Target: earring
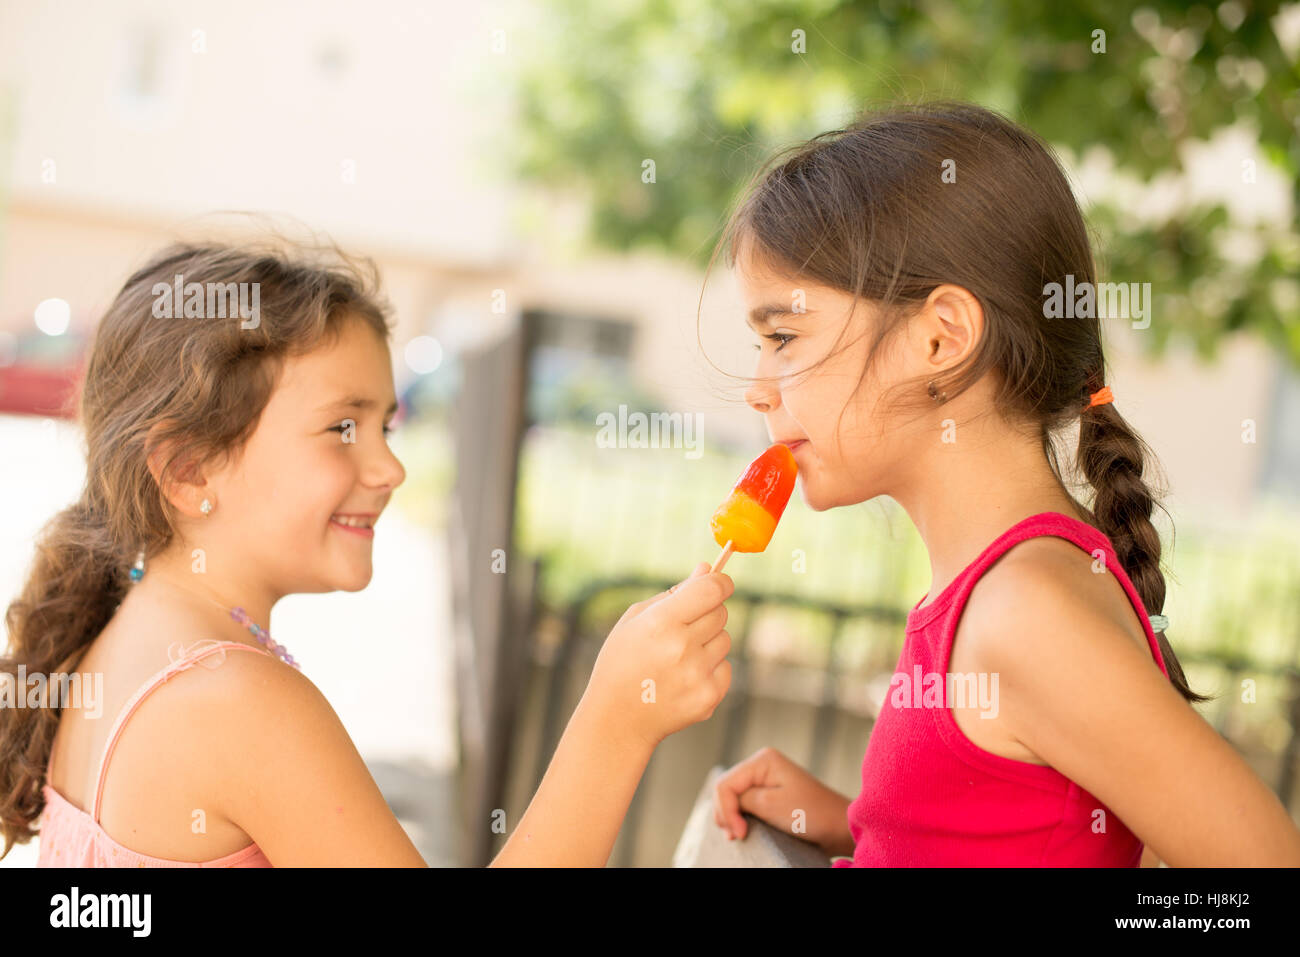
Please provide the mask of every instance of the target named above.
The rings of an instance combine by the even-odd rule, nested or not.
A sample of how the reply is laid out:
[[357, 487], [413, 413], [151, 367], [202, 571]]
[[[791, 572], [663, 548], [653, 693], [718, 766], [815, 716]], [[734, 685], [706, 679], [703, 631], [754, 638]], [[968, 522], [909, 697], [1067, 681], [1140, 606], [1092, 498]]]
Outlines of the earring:
[[145, 552], [139, 551], [135, 562], [129, 573], [130, 581], [137, 582], [142, 579], [144, 572], [144, 562]]
[[947, 401], [947, 396], [946, 391], [941, 393], [937, 391], [934, 381], [932, 379], [928, 385], [928, 393], [931, 398], [941, 402]]
[[212, 506], [209, 500], [206, 498], [201, 501], [200, 510], [205, 517], [212, 511]]

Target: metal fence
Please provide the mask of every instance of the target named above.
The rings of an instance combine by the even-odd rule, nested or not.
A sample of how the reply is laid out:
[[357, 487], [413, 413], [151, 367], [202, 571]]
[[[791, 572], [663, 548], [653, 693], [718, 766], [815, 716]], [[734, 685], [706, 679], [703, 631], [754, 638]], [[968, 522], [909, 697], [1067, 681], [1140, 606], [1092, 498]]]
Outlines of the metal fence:
[[[743, 742], [757, 715], [783, 700], [787, 706], [777, 724], [768, 723], [766, 733], [783, 735], [786, 754], [833, 787], [835, 774], [845, 793], [857, 794], [853, 782], [903, 640], [907, 611], [882, 604], [847, 605], [810, 600], [799, 595], [738, 589], [728, 601], [733, 686], [713, 719], [670, 737], [656, 753], [632, 801], [611, 861], [618, 866], [666, 864], [703, 778], [714, 765], [730, 766], [746, 756]], [[623, 597], [633, 600], [662, 591], [675, 582], [633, 575], [593, 582], [562, 609], [538, 608], [531, 673], [519, 711], [520, 723], [513, 744], [514, 793], [531, 795], [539, 785], [567, 721], [583, 690], [605, 637], [617, 618]], [[1264, 696], [1287, 726], [1281, 751], [1252, 750], [1244, 756], [1291, 810], [1300, 745], [1300, 670], [1293, 666], [1271, 666], [1236, 653], [1179, 654], [1185, 665], [1214, 673], [1231, 689], [1245, 677], [1270, 685]], [[821, 649], [821, 660], [812, 668], [771, 660], [753, 647], [754, 628], [777, 609], [802, 612], [817, 626], [797, 636], [800, 646]], [[1243, 706], [1238, 696], [1225, 694], [1201, 708], [1203, 715], [1228, 739]], [[670, 805], [652, 825], [644, 821], [650, 803]], [[866, 628], [849, 642], [845, 633], [855, 624]], [[848, 692], [874, 685], [875, 696]], [[769, 680], [756, 681], [760, 669]], [[706, 735], [702, 725], [715, 727]]]

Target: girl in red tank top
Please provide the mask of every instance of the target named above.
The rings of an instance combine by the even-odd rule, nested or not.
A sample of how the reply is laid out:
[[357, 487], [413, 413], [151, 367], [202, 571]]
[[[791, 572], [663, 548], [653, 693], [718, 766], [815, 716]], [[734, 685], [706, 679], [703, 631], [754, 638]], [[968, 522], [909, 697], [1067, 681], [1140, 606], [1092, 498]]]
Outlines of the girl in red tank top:
[[[744, 836], [743, 810], [785, 829], [800, 810], [810, 839], [843, 866], [1139, 866], [1145, 845], [1169, 865], [1300, 864], [1300, 832], [1269, 788], [1191, 706], [1208, 699], [1192, 691], [1167, 640], [1160, 535], [1150, 520], [1157, 500], [1143, 478], [1149, 450], [1118, 410], [1107, 382], [1094, 264], [1084, 221], [1065, 176], [1046, 144], [999, 114], [960, 102], [866, 113], [848, 128], [814, 138], [771, 167], [739, 204], [724, 233], [728, 265], [735, 267], [759, 355], [747, 403], [763, 416], [772, 440], [792, 447], [804, 500], [817, 512], [889, 495], [908, 512], [930, 553], [933, 587], [908, 613], [902, 652], [866, 748], [857, 798], [837, 793], [770, 748], [723, 774], [715, 792], [715, 821], [734, 837]], [[1077, 428], [1073, 475], [1063, 472], [1057, 456]], [[1092, 491], [1087, 507], [1069, 494], [1080, 478]]]

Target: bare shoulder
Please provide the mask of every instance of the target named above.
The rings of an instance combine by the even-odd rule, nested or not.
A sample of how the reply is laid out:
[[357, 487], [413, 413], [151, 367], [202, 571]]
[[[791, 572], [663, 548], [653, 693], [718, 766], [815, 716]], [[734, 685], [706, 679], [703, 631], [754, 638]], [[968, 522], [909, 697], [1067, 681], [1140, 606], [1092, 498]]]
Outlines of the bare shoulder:
[[277, 660], [259, 654], [235, 653], [197, 679], [187, 720], [195, 721], [195, 741], [208, 757], [207, 782], [223, 816], [251, 836], [275, 866], [420, 866], [424, 862], [393, 814], [346, 729], [327, 699], [307, 676]]
[[[160, 699], [159, 719], [166, 722], [171, 732], [192, 743], [194, 753], [204, 756], [200, 767], [208, 770], [209, 783], [219, 792], [232, 778], [232, 772], [246, 766], [269, 741], [280, 739], [287, 729], [339, 721], [332, 708], [314, 684], [300, 672], [265, 654], [227, 649], [202, 658], [184, 671], [184, 681], [170, 680], [154, 695]], [[176, 695], [165, 694], [166, 685], [174, 685]]]
[[[110, 835], [143, 853], [176, 860], [209, 860], [247, 847], [250, 837], [231, 812], [234, 795], [246, 789], [242, 776], [266, 731], [256, 732], [256, 724], [271, 721], [274, 709], [294, 721], [318, 721], [328, 706], [307, 680], [278, 661], [251, 649], [225, 648], [197, 658], [153, 684], [122, 727], [104, 779], [101, 822]], [[114, 697], [102, 711], [105, 716], [120, 714], [132, 689], [146, 688], [142, 674], [158, 674], [158, 661], [176, 660], [177, 648], [143, 643], [117, 650], [111, 674]], [[98, 722], [98, 737], [68, 738], [87, 774], [99, 768], [92, 756], [103, 753], [108, 734], [107, 722]], [[68, 791], [81, 808], [88, 810], [96, 797], [94, 779]], [[204, 827], [192, 830], [190, 817], [201, 810]], [[97, 663], [88, 656], [83, 666], [93, 671]], [[101, 658], [109, 649], [96, 649]]]
[[[1150, 653], [1143, 627], [1123, 588], [1099, 555], [1091, 554], [1071, 542], [1055, 536], [1041, 536], [1018, 543], [1001, 556], [976, 582], [963, 613], [963, 625], [968, 622], [982, 644], [993, 641], [1016, 642], [1024, 633], [1039, 634], [1045, 632], [1094, 634], [1100, 630], [1112, 635], [1121, 633], [1148, 658]], [[1080, 624], [1087, 621], [1098, 627], [1083, 629], [1060, 629], [1062, 622]]]
[[[980, 593], [971, 627], [985, 667], [997, 673], [1009, 732], [1042, 763], [1049, 765], [1101, 801], [1169, 866], [1295, 866], [1300, 860], [1300, 832], [1275, 794], [1169, 682], [1156, 666], [1134, 610], [1115, 576], [1094, 570], [1089, 554], [1066, 541], [1031, 539], [1011, 550], [975, 586]], [[1214, 781], [1214, 788], [1186, 788], [1187, 781]]]
[[228, 650], [205, 659], [188, 670], [187, 707], [176, 715], [182, 729], [208, 758], [215, 786], [239, 781], [255, 763], [273, 754], [280, 761], [293, 761], [296, 741], [305, 740], [355, 750], [332, 706], [308, 676], [274, 658], [259, 653]]
[[266, 706], [268, 690], [285, 695], [284, 703], [292, 705], [299, 698], [311, 698], [311, 692], [319, 694], [314, 685], [304, 674], [276, 659], [252, 649], [245, 651], [228, 647], [195, 662], [186, 672], [189, 677], [188, 697], [196, 714], [212, 707], [223, 709], [232, 721]]
[[1050, 756], [1036, 748], [1024, 730], [1043, 720], [1043, 702], [1066, 694], [1092, 699], [1080, 682], [1083, 675], [1124, 665], [1146, 671], [1144, 661], [1159, 675], [1134, 610], [1118, 581], [1092, 555], [1070, 542], [1056, 537], [1039, 537], [1020, 542], [1005, 553], [977, 580], [963, 609], [954, 640], [949, 668], [958, 672], [984, 672], [999, 675], [1001, 716], [999, 721], [972, 720], [954, 708], [954, 717], [960, 727], [977, 745], [1007, 757], [1039, 764], [1051, 764]]

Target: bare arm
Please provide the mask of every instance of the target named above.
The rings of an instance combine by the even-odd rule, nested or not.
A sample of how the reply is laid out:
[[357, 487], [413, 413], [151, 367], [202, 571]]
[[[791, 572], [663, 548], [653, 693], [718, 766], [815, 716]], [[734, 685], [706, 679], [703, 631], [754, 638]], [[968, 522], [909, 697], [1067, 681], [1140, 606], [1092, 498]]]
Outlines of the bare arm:
[[666, 591], [629, 607], [605, 641], [583, 696], [568, 725], [538, 791], [492, 866], [605, 866], [634, 793], [658, 742], [685, 726], [710, 717], [730, 685], [725, 601], [735, 587], [728, 576], [709, 573], [709, 563], [700, 563], [691, 577]]
[[1059, 574], [1027, 564], [1019, 568], [1012, 589], [1003, 593], [998, 625], [981, 628], [981, 646], [988, 648], [990, 668], [999, 672], [1013, 734], [1038, 756], [1100, 799], [1169, 866], [1300, 866], [1300, 832], [1277, 797], [1236, 752], [1173, 688], [1150, 656], [1078, 589]]
[[618, 729], [598, 722], [594, 709], [584, 700], [574, 712], [534, 798], [491, 866], [518, 866], [603, 867], [607, 863], [630, 802], [652, 754], [653, 746], [618, 734]]
[[210, 786], [219, 797], [219, 811], [251, 836], [274, 866], [350, 866], [371, 867], [422, 866], [426, 864], [393, 814], [347, 732], [326, 699], [308, 678], [278, 662], [259, 655], [231, 654], [216, 673], [222, 677], [201, 700], [205, 746], [212, 748], [214, 776]]

